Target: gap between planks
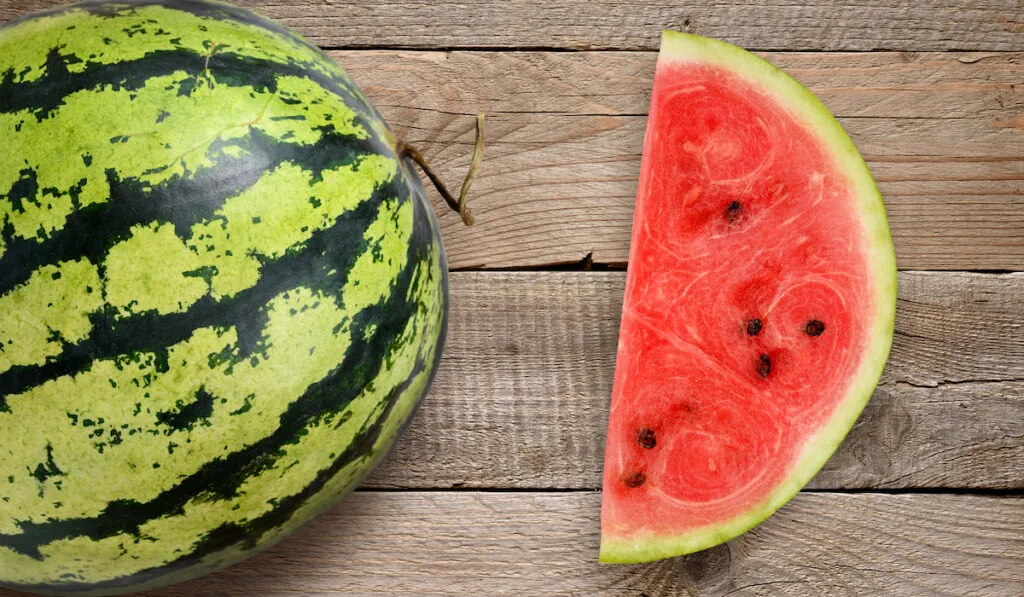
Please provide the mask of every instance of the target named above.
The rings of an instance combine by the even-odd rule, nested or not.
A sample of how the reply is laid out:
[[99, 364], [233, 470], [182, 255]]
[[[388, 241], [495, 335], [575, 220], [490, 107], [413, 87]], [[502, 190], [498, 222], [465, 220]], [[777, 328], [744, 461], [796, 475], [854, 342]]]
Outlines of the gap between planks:
[[[451, 275], [452, 309], [448, 340], [439, 374], [415, 419], [383, 464], [367, 481], [365, 488], [454, 488], [589, 489], [601, 486], [604, 443], [625, 275], [621, 272], [462, 272]], [[809, 487], [820, 490], [937, 488], [958, 491], [985, 489], [1013, 492], [1024, 488], [1024, 384], [1024, 274], [992, 275], [927, 272], [901, 272], [895, 338], [887, 369], [875, 394], [852, 431]]]
[[[627, 3], [620, 0], [549, 0], [541, 4], [528, 0], [508, 0], [499, 4], [489, 0], [443, 0], [435, 2], [412, 0], [381, 0], [368, 4], [359, 0], [245, 0], [238, 3], [278, 20], [323, 47], [366, 47], [385, 46], [419, 48], [477, 47], [481, 48], [656, 49], [662, 29], [668, 28], [721, 38], [746, 48], [794, 50], [991, 50], [1024, 50], [1019, 3], [1015, 0], [984, 0], [954, 4], [941, 0], [920, 0], [910, 3], [897, 0], [875, 0], [868, 9], [857, 3], [836, 3], [823, 0], [804, 2], [779, 2], [775, 0], [657, 0]], [[5, 0], [0, 6], [0, 20], [12, 19], [35, 10], [59, 6], [64, 0]]]
[[[473, 139], [472, 114], [489, 113], [484, 163], [471, 194], [478, 225], [466, 229], [456, 217], [442, 213], [440, 220], [453, 269], [519, 269], [578, 263], [589, 257], [596, 264], [624, 264], [627, 258], [632, 216], [655, 54], [611, 52], [577, 54], [549, 53], [332, 52], [399, 132], [420, 147], [445, 180], [459, 180], [467, 167]], [[1024, 106], [1024, 53], [822, 54], [769, 54], [765, 56], [809, 86], [840, 119], [867, 159], [885, 198], [900, 268], [923, 270], [1024, 270]]]
[[[1024, 488], [999, 489], [979, 488], [953, 488], [931, 487], [901, 488], [840, 488], [824, 489], [813, 487], [805, 487], [800, 492], [805, 494], [870, 495], [929, 495], [1007, 497], [1024, 497]], [[564, 494], [600, 492], [602, 487], [558, 488], [473, 487], [458, 486], [450, 487], [417, 487], [413, 489], [394, 487], [374, 487], [370, 485], [358, 487], [353, 491], [367, 493], [404, 493], [412, 491], [423, 493], [449, 493], [455, 491], [461, 491], [484, 494], [491, 493], [522, 494]]]

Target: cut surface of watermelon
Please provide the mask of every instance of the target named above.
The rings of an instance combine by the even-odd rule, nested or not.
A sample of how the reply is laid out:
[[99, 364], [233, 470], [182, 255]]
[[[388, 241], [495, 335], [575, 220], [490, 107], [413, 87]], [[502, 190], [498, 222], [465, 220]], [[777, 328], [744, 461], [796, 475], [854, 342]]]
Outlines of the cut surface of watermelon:
[[698, 551], [733, 538], [761, 522], [798, 492], [833, 453], [864, 407], [880, 377], [892, 339], [896, 291], [895, 259], [882, 199], [858, 151], [828, 110], [803, 86], [762, 59], [726, 43], [688, 34], [665, 32], [655, 76], [634, 221], [608, 433], [603, 484], [601, 562], [642, 562]]

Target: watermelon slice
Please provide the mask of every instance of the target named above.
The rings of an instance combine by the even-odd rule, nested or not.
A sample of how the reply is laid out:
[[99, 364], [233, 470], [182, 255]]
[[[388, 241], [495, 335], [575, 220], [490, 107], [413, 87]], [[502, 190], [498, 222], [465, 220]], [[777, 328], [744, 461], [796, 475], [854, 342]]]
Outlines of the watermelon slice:
[[643, 562], [697, 551], [726, 541], [760, 523], [801, 489], [836, 449], [869, 399], [885, 364], [892, 339], [896, 292], [895, 258], [882, 199], [859, 152], [826, 108], [803, 86], [762, 59], [726, 43], [693, 35], [665, 32], [656, 71], [633, 229], [605, 459], [600, 561]]

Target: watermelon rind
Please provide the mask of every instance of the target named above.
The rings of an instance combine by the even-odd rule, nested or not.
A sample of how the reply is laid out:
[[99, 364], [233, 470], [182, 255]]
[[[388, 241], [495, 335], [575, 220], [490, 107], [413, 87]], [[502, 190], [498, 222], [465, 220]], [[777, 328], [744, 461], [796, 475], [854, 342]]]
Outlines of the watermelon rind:
[[729, 43], [692, 34], [664, 30], [658, 62], [672, 64], [691, 62], [713, 65], [729, 70], [779, 103], [818, 137], [836, 162], [836, 170], [847, 177], [860, 201], [858, 206], [865, 237], [865, 249], [874, 287], [874, 312], [861, 365], [844, 398], [828, 422], [807, 440], [790, 474], [762, 501], [729, 521], [689, 530], [681, 536], [631, 536], [627, 538], [602, 537], [599, 558], [602, 563], [641, 563], [700, 551], [735, 538], [761, 523], [796, 495], [821, 468], [834, 452], [858, 418], [873, 393], [887, 360], [893, 336], [897, 288], [897, 272], [894, 250], [882, 197], [863, 158], [840, 124], [816, 96], [796, 80], [764, 59]]
[[448, 322], [448, 271], [439, 226], [412, 159], [352, 79], [315, 46], [276, 23], [241, 7], [202, 0], [141, 0], [129, 3], [98, 1], [61, 7], [0, 24], [0, 271], [0, 587], [46, 594], [107, 595], [155, 588], [229, 566], [266, 549], [332, 507], [375, 468], [407, 426], [438, 369]]

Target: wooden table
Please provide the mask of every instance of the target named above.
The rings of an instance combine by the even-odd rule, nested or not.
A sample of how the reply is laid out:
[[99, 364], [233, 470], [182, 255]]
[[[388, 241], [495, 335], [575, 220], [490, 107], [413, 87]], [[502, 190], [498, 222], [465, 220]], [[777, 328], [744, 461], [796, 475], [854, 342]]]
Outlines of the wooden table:
[[[1024, 595], [1024, 273], [1024, 211], [1024, 5], [1018, 0], [967, 2], [873, 0], [870, 8], [826, 2], [653, 1], [630, 4], [610, 0], [464, 1], [245, 0], [330, 50], [392, 123], [452, 183], [460, 181], [472, 151], [474, 114], [487, 112], [487, 155], [471, 199], [479, 223], [467, 229], [437, 201], [453, 272], [451, 333], [440, 375], [409, 432], [363, 488], [323, 518], [262, 556], [216, 575], [157, 592], [153, 596], [416, 595], [956, 595]], [[667, 27], [715, 36], [757, 51], [811, 87], [840, 119], [869, 162], [886, 200], [901, 270], [896, 335], [888, 368], [871, 403], [841, 448], [802, 494], [760, 527], [724, 545], [687, 557], [638, 566], [599, 566], [597, 556], [602, 455], [633, 203], [659, 31]], [[0, 22], [57, 2], [50, 0], [0, 0]]]

